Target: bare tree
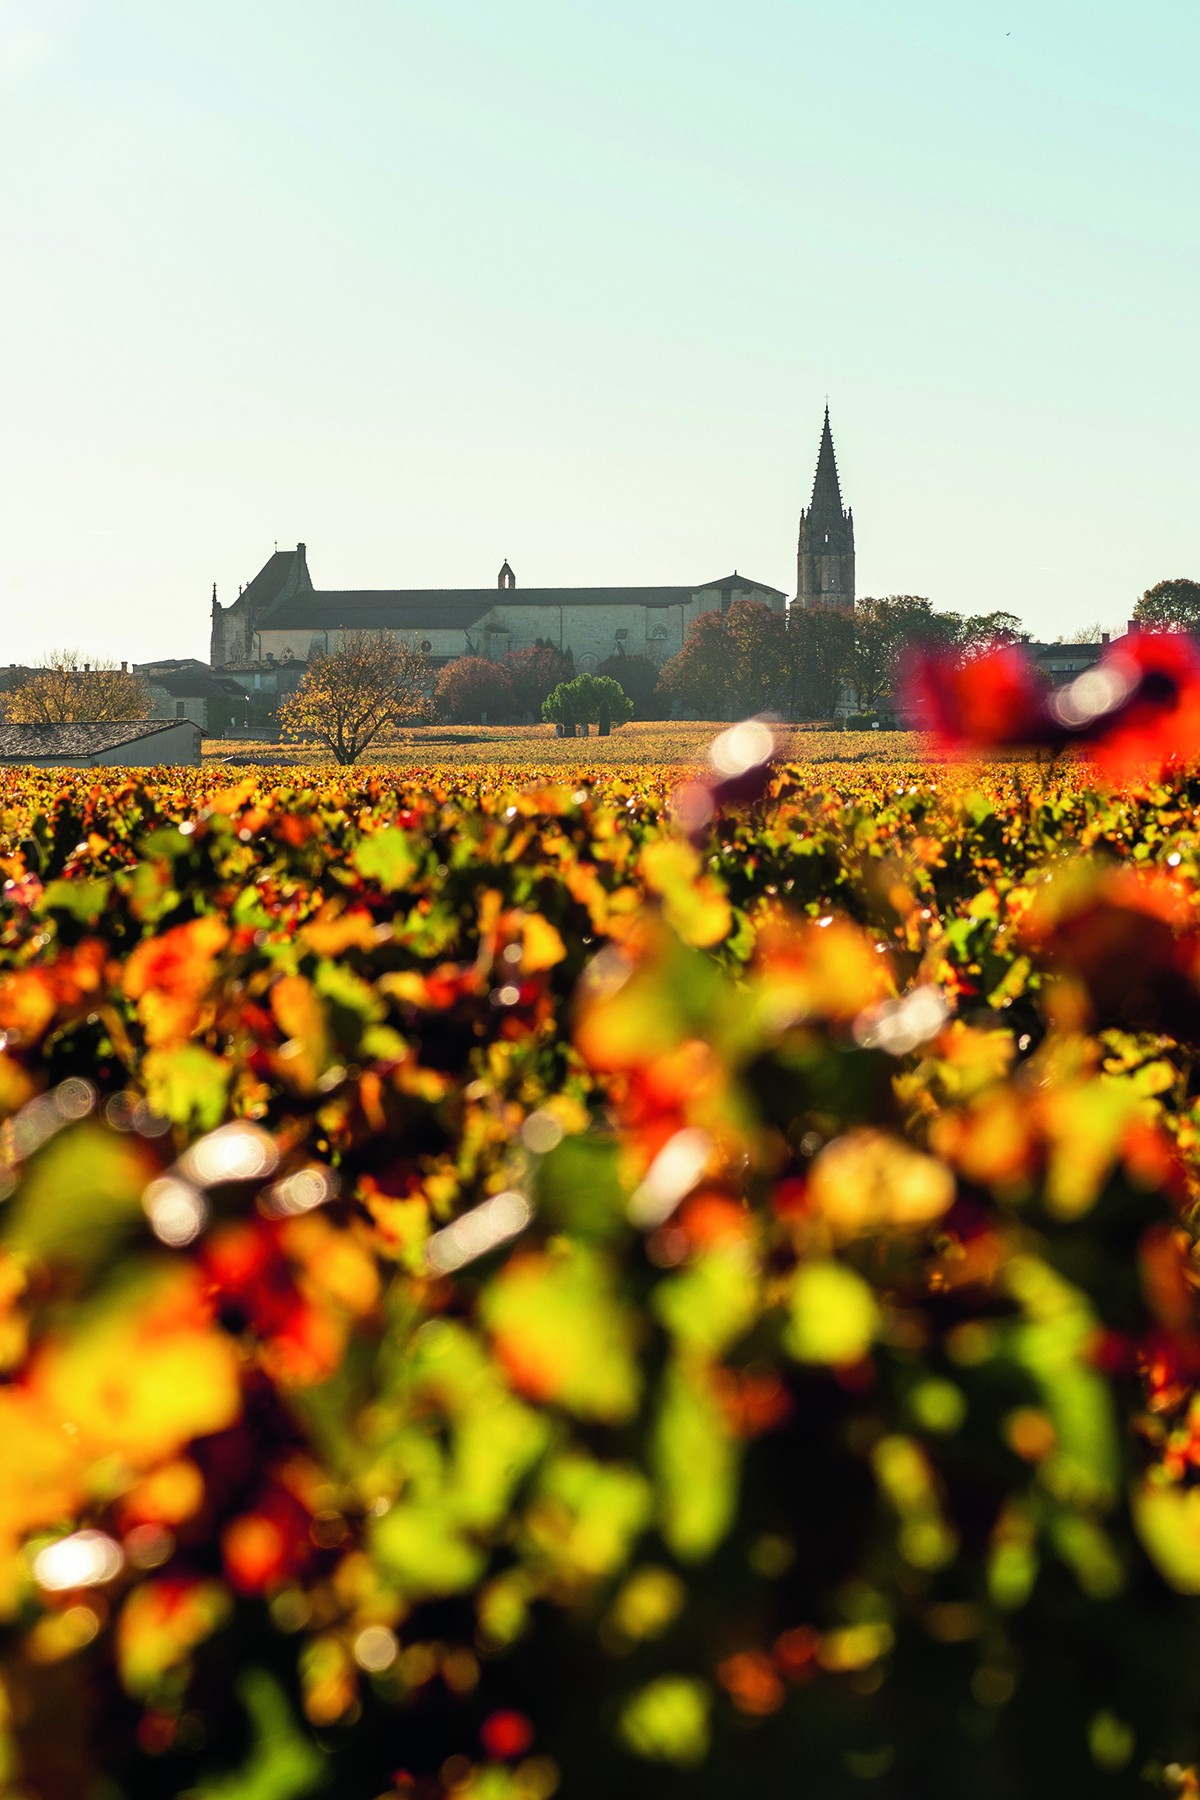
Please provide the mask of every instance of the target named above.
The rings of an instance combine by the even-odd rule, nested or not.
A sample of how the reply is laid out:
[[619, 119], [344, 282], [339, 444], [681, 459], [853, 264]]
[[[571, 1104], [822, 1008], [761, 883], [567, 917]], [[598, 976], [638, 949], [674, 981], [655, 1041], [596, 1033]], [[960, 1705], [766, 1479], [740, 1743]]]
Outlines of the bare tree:
[[298, 688], [278, 707], [276, 715], [287, 738], [326, 745], [340, 765], [353, 764], [376, 739], [386, 740], [399, 726], [420, 722], [432, 717], [433, 666], [412, 640], [382, 631], [346, 633], [341, 646], [311, 663]]
[[109, 660], [83, 664], [79, 651], [55, 650], [46, 655], [44, 666], [35, 670], [6, 696], [5, 715], [9, 722], [49, 724], [138, 720], [149, 716], [152, 702], [142, 677]]

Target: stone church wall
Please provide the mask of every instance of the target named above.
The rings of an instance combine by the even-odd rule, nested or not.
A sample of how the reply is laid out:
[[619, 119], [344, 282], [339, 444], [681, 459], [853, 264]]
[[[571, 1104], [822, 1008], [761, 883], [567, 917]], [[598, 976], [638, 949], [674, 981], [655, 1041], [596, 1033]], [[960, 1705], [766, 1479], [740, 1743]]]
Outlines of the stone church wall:
[[[640, 605], [526, 605], [511, 591], [468, 631], [430, 626], [392, 634], [398, 637], [412, 636], [435, 659], [449, 659], [471, 653], [467, 639], [477, 655], [497, 660], [508, 651], [532, 647], [539, 638], [572, 651], [577, 668], [592, 666], [623, 650], [627, 656], [644, 656], [660, 664], [681, 650], [687, 629], [701, 611], [719, 609], [720, 593], [709, 590], [695, 592], [687, 604], [659, 608]], [[289, 654], [307, 659], [311, 645], [298, 643], [295, 629], [272, 630], [265, 626], [254, 634], [261, 659], [269, 654], [281, 661]], [[319, 634], [318, 646], [336, 650], [345, 634], [334, 628]]]

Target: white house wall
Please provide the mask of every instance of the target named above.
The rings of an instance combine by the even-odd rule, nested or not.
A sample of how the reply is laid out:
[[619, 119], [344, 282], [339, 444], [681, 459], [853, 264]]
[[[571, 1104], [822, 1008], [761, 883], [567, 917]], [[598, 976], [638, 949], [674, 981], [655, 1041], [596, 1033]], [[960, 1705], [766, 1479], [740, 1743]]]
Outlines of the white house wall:
[[199, 765], [201, 761], [202, 734], [199, 728], [189, 720], [181, 720], [176, 726], [98, 754], [85, 766], [144, 767], [159, 765]]

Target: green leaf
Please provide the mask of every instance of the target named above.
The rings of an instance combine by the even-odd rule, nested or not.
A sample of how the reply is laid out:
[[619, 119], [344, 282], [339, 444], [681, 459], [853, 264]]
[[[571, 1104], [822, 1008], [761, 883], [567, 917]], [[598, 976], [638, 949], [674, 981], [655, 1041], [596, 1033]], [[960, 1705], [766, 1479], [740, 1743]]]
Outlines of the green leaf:
[[494, 1335], [501, 1361], [518, 1373], [520, 1384], [581, 1417], [616, 1422], [629, 1418], [636, 1409], [642, 1383], [635, 1350], [636, 1319], [616, 1296], [611, 1268], [597, 1253], [584, 1248], [564, 1249], [554, 1256], [523, 1253], [513, 1258], [484, 1293], [481, 1306], [482, 1317]]
[[525, 1532], [542, 1557], [548, 1558], [568, 1580], [589, 1580], [614, 1573], [627, 1562], [634, 1543], [651, 1520], [654, 1503], [650, 1485], [639, 1470], [627, 1464], [603, 1463], [575, 1451], [556, 1456], [542, 1471], [535, 1498], [525, 1517]]
[[139, 847], [142, 854], [147, 857], [175, 858], [194, 848], [192, 837], [183, 834], [176, 826], [165, 826], [147, 835], [142, 841]]
[[205, 1131], [214, 1129], [224, 1115], [231, 1071], [228, 1063], [199, 1045], [188, 1044], [172, 1049], [161, 1049], [148, 1052], [142, 1066], [147, 1102], [152, 1111], [182, 1126]]
[[693, 1562], [708, 1556], [730, 1529], [737, 1506], [740, 1453], [702, 1367], [689, 1368], [677, 1363], [668, 1368], [654, 1434], [653, 1454], [659, 1494], [659, 1519], [662, 1536], [675, 1555]]
[[42, 896], [42, 906], [45, 911], [66, 911], [82, 923], [92, 923], [104, 911], [113, 884], [108, 879], [57, 879], [47, 885]]
[[791, 1317], [784, 1334], [784, 1347], [797, 1360], [834, 1365], [859, 1362], [867, 1353], [879, 1322], [878, 1308], [871, 1288], [854, 1271], [835, 1261], [818, 1261], [800, 1265], [792, 1284]]
[[374, 1523], [371, 1532], [372, 1548], [382, 1565], [411, 1599], [444, 1596], [470, 1588], [482, 1577], [487, 1557], [458, 1532], [441, 1504], [399, 1502]]
[[120, 1138], [91, 1123], [65, 1130], [30, 1162], [9, 1214], [5, 1240], [9, 1248], [33, 1255], [86, 1264], [97, 1260], [134, 1225], [142, 1222], [141, 1195], [155, 1171], [137, 1139]]
[[1110, 1388], [1091, 1360], [1098, 1321], [1085, 1296], [1039, 1258], [1024, 1255], [1013, 1258], [1006, 1272], [1007, 1286], [1021, 1306], [1026, 1320], [1013, 1331], [1012, 1352], [1037, 1383], [1057, 1433], [1058, 1449], [1041, 1467], [1041, 1480], [1059, 1500], [1077, 1506], [1110, 1505], [1117, 1491], [1119, 1455]]
[[760, 1291], [753, 1255], [744, 1240], [735, 1239], [699, 1255], [687, 1270], [661, 1281], [651, 1297], [651, 1307], [680, 1345], [717, 1357], [748, 1331], [758, 1314]]
[[580, 1135], [566, 1137], [542, 1160], [538, 1175], [539, 1211], [554, 1230], [566, 1231], [583, 1240], [598, 1240], [629, 1233], [626, 1210], [628, 1197], [619, 1177], [617, 1142]]
[[281, 1686], [264, 1669], [250, 1668], [238, 1682], [238, 1692], [248, 1714], [255, 1741], [242, 1769], [189, 1790], [194, 1800], [297, 1800], [313, 1791], [324, 1781], [326, 1760], [296, 1724]]
[[363, 839], [351, 854], [350, 860], [357, 873], [365, 879], [376, 881], [385, 892], [397, 892], [408, 885], [417, 866], [408, 835], [398, 827], [389, 827]]
[[682, 1767], [694, 1766], [705, 1759], [709, 1744], [709, 1690], [703, 1682], [689, 1677], [668, 1674], [659, 1677], [627, 1701], [620, 1716], [619, 1732], [627, 1747], [643, 1758], [673, 1763]]

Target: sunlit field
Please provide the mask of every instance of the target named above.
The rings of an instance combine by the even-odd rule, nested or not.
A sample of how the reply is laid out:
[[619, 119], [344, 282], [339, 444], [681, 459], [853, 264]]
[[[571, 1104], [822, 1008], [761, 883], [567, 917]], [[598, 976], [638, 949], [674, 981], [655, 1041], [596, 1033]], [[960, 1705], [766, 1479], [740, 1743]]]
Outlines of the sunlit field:
[[[553, 726], [430, 726], [403, 732], [398, 742], [371, 746], [363, 760], [366, 765], [455, 767], [496, 763], [515, 768], [572, 766], [610, 768], [646, 764], [667, 766], [701, 764], [713, 737], [725, 727], [718, 723], [679, 721], [623, 724], [602, 739], [593, 725], [588, 740], [555, 738]], [[925, 752], [920, 735], [902, 732], [834, 732], [784, 725], [774, 728], [782, 754], [813, 763], [919, 759]], [[232, 739], [207, 738], [204, 744], [204, 760], [231, 760], [266, 765], [335, 766], [329, 753], [310, 746], [269, 745]]]
[[910, 736], [797, 733], [786, 757], [738, 800], [710, 781], [712, 820], [685, 828], [671, 793], [704, 774], [714, 726], [642, 726], [570, 744], [538, 730], [431, 734], [402, 765], [0, 773], [0, 1366], [0, 1568], [7, 1775], [12, 1794], [529, 1800], [790, 1793], [802, 1768], [806, 1794], [977, 1792], [982, 1757], [995, 1800], [1109, 1791], [1173, 1760], [1186, 1793], [1200, 1675], [1195, 1284], [1198, 783], [1094, 790], [1082, 765], [935, 760]]

